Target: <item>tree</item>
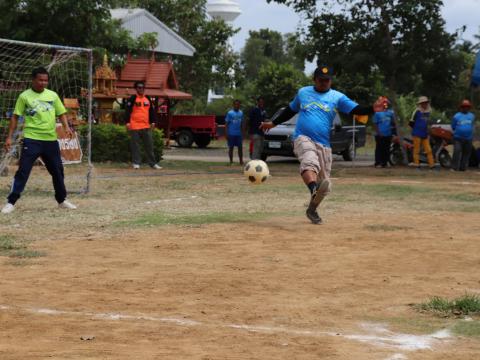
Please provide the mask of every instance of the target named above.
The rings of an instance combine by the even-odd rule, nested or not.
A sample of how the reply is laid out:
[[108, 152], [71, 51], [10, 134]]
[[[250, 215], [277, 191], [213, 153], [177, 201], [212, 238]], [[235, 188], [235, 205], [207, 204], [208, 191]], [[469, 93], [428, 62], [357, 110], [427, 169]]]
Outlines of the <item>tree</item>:
[[272, 62], [265, 65], [260, 69], [255, 85], [256, 93], [264, 97], [267, 111], [271, 115], [281, 107], [289, 103], [295, 96], [299, 88], [308, 85], [311, 81], [303, 72], [295, 68], [290, 64], [279, 64]]
[[283, 36], [279, 32], [268, 29], [261, 29], [258, 31], [250, 31], [249, 36], [243, 49], [240, 56], [242, 65], [244, 70], [244, 75], [247, 80], [254, 80], [258, 75], [260, 68], [268, 63], [273, 62], [280, 64], [291, 64], [299, 70], [304, 71], [304, 57], [298, 55], [301, 45], [297, 37], [293, 34], [287, 34]]
[[80, 1], [66, 0], [3, 0], [0, 4], [0, 10], [2, 14], [0, 22], [0, 32], [2, 36], [11, 39], [71, 46], [88, 47], [109, 47], [113, 36], [117, 47], [119, 39], [125, 45], [130, 40], [127, 32], [121, 30], [119, 24], [111, 20], [109, 9], [111, 1], [107, 0], [84, 0]]
[[442, 0], [338, 0], [333, 7], [329, 1], [301, 0], [266, 0], [286, 4], [303, 13], [310, 21], [306, 34], [307, 58], [311, 60], [317, 56], [319, 62], [331, 63], [336, 69], [340, 78], [346, 74], [352, 75], [360, 72], [365, 80], [377, 72], [383, 77], [391, 99], [395, 101], [397, 93], [406, 94], [412, 92], [431, 96], [434, 104], [441, 107], [451, 106], [453, 101], [449, 90], [455, 83], [462, 69], [465, 65], [454, 49], [456, 36], [445, 31], [445, 23], [441, 15]]

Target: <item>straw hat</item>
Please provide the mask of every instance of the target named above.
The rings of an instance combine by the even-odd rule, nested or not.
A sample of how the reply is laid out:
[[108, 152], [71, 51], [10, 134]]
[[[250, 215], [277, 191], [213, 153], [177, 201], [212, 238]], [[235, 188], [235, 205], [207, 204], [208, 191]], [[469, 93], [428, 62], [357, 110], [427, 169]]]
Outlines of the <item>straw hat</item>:
[[418, 106], [418, 104], [430, 102], [428, 98], [429, 97], [424, 96], [420, 96], [418, 99], [417, 104]]

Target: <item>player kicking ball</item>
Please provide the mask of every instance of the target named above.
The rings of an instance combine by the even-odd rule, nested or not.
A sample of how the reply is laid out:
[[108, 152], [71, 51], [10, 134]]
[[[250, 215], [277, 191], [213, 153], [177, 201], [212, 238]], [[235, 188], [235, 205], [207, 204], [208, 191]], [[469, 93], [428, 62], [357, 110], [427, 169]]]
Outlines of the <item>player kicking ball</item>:
[[15, 210], [15, 205], [25, 187], [35, 161], [41, 157], [52, 179], [55, 192], [55, 198], [61, 209], [76, 209], [75, 205], [66, 200], [67, 194], [64, 181], [64, 172], [56, 130], [56, 118], [59, 117], [66, 134], [72, 138], [73, 134], [67, 123], [66, 110], [57, 94], [46, 88], [49, 80], [49, 74], [46, 69], [41, 67], [33, 70], [32, 75], [32, 84], [31, 88], [21, 93], [17, 100], [14, 112], [10, 122], [8, 136], [5, 143], [5, 147], [8, 153], [12, 144], [12, 136], [17, 126], [19, 116], [24, 116], [23, 145], [19, 162], [19, 167], [15, 175], [11, 189], [6, 205], [2, 208], [1, 213], [8, 214]]
[[322, 220], [317, 211], [318, 206], [331, 190], [330, 176], [332, 163], [332, 154], [330, 142], [330, 134], [337, 111], [351, 115], [369, 115], [384, 109], [385, 101], [381, 96], [373, 106], [360, 106], [342, 93], [331, 88], [333, 73], [332, 67], [327, 66], [320, 66], [315, 70], [313, 79], [314, 85], [301, 88], [291, 103], [275, 118], [271, 121], [261, 123], [260, 128], [265, 131], [287, 121], [299, 112], [294, 135], [294, 151], [300, 162], [300, 172], [303, 180], [312, 195], [305, 215], [314, 224], [321, 224]]

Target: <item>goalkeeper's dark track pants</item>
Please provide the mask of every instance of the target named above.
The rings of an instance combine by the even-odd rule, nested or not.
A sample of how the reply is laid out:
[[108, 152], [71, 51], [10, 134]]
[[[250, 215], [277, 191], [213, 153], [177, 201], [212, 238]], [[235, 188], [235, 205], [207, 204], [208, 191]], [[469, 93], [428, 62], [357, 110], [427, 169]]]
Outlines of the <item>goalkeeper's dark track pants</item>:
[[19, 162], [19, 167], [14, 177], [10, 193], [7, 199], [9, 203], [14, 204], [20, 197], [24, 189], [27, 182], [33, 166], [36, 161], [40, 156], [52, 178], [55, 192], [55, 198], [58, 203], [62, 203], [66, 198], [67, 194], [64, 182], [64, 171], [58, 141], [46, 141], [36, 140], [24, 138], [21, 156]]

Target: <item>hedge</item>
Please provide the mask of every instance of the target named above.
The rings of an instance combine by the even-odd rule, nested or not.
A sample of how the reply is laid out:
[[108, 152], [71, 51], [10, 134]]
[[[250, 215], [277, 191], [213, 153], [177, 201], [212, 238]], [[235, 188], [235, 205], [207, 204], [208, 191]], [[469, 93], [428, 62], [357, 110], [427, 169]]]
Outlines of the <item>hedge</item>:
[[[131, 162], [130, 137], [124, 125], [104, 124], [97, 124], [92, 126], [92, 162], [104, 162], [108, 161], [117, 162]], [[153, 141], [155, 157], [158, 161], [162, 158], [164, 142], [162, 130], [155, 129], [153, 132]], [[86, 138], [88, 131], [88, 126], [82, 126], [78, 129], [83, 140]], [[142, 158], [144, 161], [146, 158], [142, 144], [141, 146]]]

